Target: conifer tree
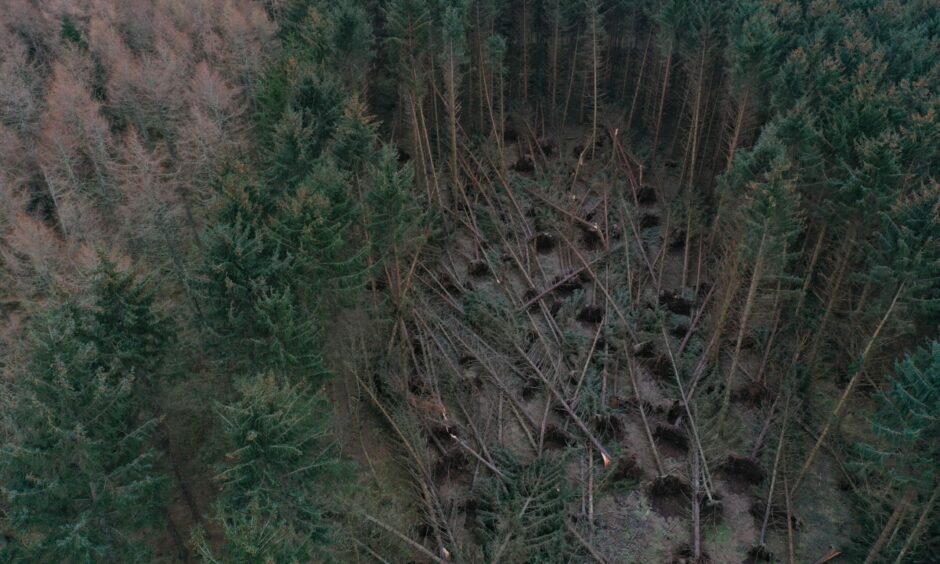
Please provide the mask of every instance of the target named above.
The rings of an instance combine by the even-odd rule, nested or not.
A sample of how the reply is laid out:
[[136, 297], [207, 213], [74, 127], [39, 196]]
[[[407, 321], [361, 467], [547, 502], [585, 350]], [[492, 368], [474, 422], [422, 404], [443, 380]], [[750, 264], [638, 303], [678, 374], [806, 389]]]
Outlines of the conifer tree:
[[767, 134], [743, 166], [752, 179], [746, 186], [746, 194], [740, 216], [741, 230], [736, 236], [739, 242], [740, 264], [745, 271], [750, 271], [750, 280], [738, 325], [738, 330], [731, 366], [726, 377], [723, 410], [729, 406], [734, 379], [739, 364], [742, 347], [761, 284], [766, 278], [778, 279], [785, 275], [785, 271], [794, 240], [802, 230], [802, 220], [799, 208], [799, 200], [786, 156], [781, 144], [777, 143], [771, 134]]
[[[274, 229], [268, 223], [280, 219], [263, 192], [256, 186], [235, 181], [227, 190], [228, 201], [219, 212], [219, 222], [205, 237], [205, 262], [198, 285], [206, 304], [207, 321], [214, 334], [211, 340], [219, 346], [220, 358], [235, 367], [257, 369], [276, 368], [291, 373], [307, 374], [316, 379], [322, 372], [317, 334], [313, 321], [316, 302], [310, 302], [322, 286], [317, 286], [316, 272], [317, 258], [324, 258], [324, 254], [312, 256], [308, 236], [317, 237], [320, 218], [300, 215], [305, 209], [299, 204], [292, 209], [296, 212]], [[329, 235], [320, 237], [327, 245], [334, 242]], [[291, 232], [288, 227], [302, 225], [310, 229], [297, 228]], [[310, 205], [325, 205], [322, 200]], [[330, 272], [329, 267], [321, 265], [326, 273]]]
[[[940, 292], [937, 287], [940, 273], [940, 187], [935, 183], [921, 189], [909, 199], [899, 203], [893, 210], [887, 228], [873, 248], [873, 264], [870, 275], [876, 281], [880, 291], [869, 308], [880, 318], [860, 351], [853, 350], [853, 359], [848, 370], [851, 376], [801, 469], [794, 487], [799, 484], [834, 425], [837, 425], [850, 397], [876, 350], [890, 329], [911, 330], [910, 322], [918, 319], [935, 320], [940, 302]], [[908, 323], [907, 327], [897, 321], [906, 319]]]
[[730, 84], [733, 98], [733, 103], [736, 107], [728, 144], [726, 169], [730, 169], [733, 164], [736, 151], [742, 142], [749, 119], [754, 112], [753, 108], [759, 107], [763, 97], [761, 90], [762, 86], [770, 82], [773, 74], [776, 70], [775, 61], [781, 54], [781, 40], [775, 29], [772, 15], [757, 1], [740, 2], [735, 6], [731, 18], [727, 58], [732, 72]]
[[370, 166], [368, 191], [366, 195], [368, 227], [372, 267], [380, 271], [373, 274], [377, 277], [384, 276], [386, 284], [395, 292], [403, 286], [402, 270], [407, 267], [403, 262], [420, 241], [427, 237], [425, 231], [429, 226], [429, 214], [421, 208], [414, 190], [414, 171], [409, 163], [401, 167], [397, 161], [396, 151], [389, 145], [384, 145], [379, 153], [377, 162]]
[[940, 433], [940, 343], [935, 341], [919, 348], [896, 364], [889, 388], [878, 396], [879, 409], [870, 420], [877, 440], [857, 445], [860, 455], [859, 470], [869, 483], [878, 485], [883, 494], [868, 499], [863, 514], [883, 516], [881, 499], [894, 500], [898, 509], [911, 502], [915, 515], [898, 535], [889, 524], [868, 549], [867, 562], [878, 561], [879, 557], [896, 556], [896, 562], [918, 561], [918, 554], [925, 556], [936, 552], [938, 539], [922, 536], [940, 522], [937, 497], [940, 490], [940, 444], [935, 440]]
[[571, 500], [571, 493], [565, 481], [562, 461], [558, 459], [541, 458], [529, 464], [522, 463], [507, 452], [500, 452], [498, 459], [501, 476], [485, 479], [479, 486], [482, 498], [477, 520], [484, 543], [484, 553], [487, 561], [500, 562], [520, 562], [524, 561], [557, 562], [567, 561], [569, 557], [565, 529], [565, 505]]
[[49, 311], [33, 323], [25, 363], [16, 393], [13, 440], [0, 450], [0, 471], [11, 524], [18, 534], [6, 551], [16, 560], [60, 562], [137, 561], [148, 558], [149, 545], [140, 542], [140, 535], [152, 535], [160, 529], [160, 517], [166, 501], [163, 490], [164, 481], [149, 443], [157, 421], [146, 418], [141, 385], [158, 375], [169, 338], [169, 328], [154, 312], [152, 293], [129, 273], [117, 271], [105, 258], [97, 270], [88, 301], [73, 299]]
[[332, 528], [327, 515], [337, 513], [335, 507], [349, 474], [348, 467], [339, 460], [327, 428], [327, 406], [323, 399], [306, 384], [290, 384], [283, 378], [268, 372], [240, 383], [240, 398], [232, 404], [217, 406], [229, 451], [217, 477], [223, 487], [213, 518], [221, 523], [225, 534], [225, 545], [215, 554], [202, 534], [196, 536], [196, 546], [207, 561], [246, 562], [301, 562], [326, 559], [332, 539]]
[[361, 286], [364, 272], [363, 257], [366, 246], [357, 240], [353, 228], [359, 222], [360, 212], [349, 189], [350, 175], [338, 168], [332, 158], [326, 157], [315, 162], [294, 192], [283, 199], [273, 217], [271, 226], [272, 236], [291, 258], [290, 274], [285, 283], [296, 289], [297, 296], [310, 308], [328, 306], [328, 298], [347, 296]]
[[462, 189], [460, 181], [458, 146], [457, 138], [458, 134], [460, 107], [460, 90], [462, 79], [462, 68], [466, 54], [466, 28], [467, 0], [440, 0], [439, 11], [441, 15], [441, 41], [442, 45], [441, 62], [444, 74], [444, 82], [446, 90], [445, 105], [447, 111], [450, 152], [451, 186], [451, 198], [449, 204], [453, 205]]

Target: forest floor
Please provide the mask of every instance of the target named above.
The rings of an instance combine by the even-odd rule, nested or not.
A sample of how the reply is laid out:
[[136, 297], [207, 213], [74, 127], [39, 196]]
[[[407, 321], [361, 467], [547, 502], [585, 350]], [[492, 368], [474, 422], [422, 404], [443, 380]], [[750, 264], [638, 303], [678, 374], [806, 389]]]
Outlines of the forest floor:
[[[534, 458], [554, 449], [567, 453], [568, 477], [579, 493], [569, 513], [588, 555], [611, 562], [679, 562], [691, 555], [693, 496], [702, 500], [700, 536], [710, 562], [744, 562], [758, 543], [777, 440], [765, 432], [769, 417], [780, 417], [780, 402], [765, 396], [754, 379], [763, 359], [753, 346], [744, 352], [731, 421], [733, 440], [704, 437], [725, 432], [701, 428], [706, 461], [706, 495], [692, 496], [695, 435], [690, 434], [681, 394], [690, 392], [687, 378], [681, 390], [670, 357], [681, 348], [695, 349], [710, 320], [697, 317], [713, 281], [697, 279], [694, 251], [686, 254], [673, 203], [680, 197], [679, 171], [668, 162], [638, 175], [625, 151], [605, 135], [592, 160], [584, 149], [585, 130], [573, 129], [548, 144], [516, 134], [503, 148], [507, 166], [465, 163], [470, 180], [462, 203], [455, 206], [456, 235], [450, 248], [416, 268], [415, 316], [398, 337], [411, 344], [412, 373], [396, 375], [408, 399], [398, 411], [425, 432], [417, 437], [434, 483], [414, 484], [414, 465], [358, 381], [340, 377], [332, 390], [340, 442], [359, 466], [376, 511], [403, 533], [434, 551], [434, 542], [415, 491], [427, 487], [441, 504], [437, 527], [449, 530], [462, 546], [474, 533], [474, 486], [497, 448], [507, 448], [522, 457]], [[837, 462], [827, 453], [814, 468], [813, 486], [799, 491], [799, 514], [793, 515], [796, 561], [816, 561], [850, 536], [848, 496]], [[774, 499], [766, 539], [767, 548], [780, 560], [788, 553], [787, 510], [783, 499]], [[508, 325], [489, 327], [467, 321], [468, 298], [501, 304], [490, 312]], [[658, 318], [662, 331], [634, 329], [639, 342], [622, 351], [623, 321], [638, 325]], [[712, 393], [721, 374], [703, 376], [701, 394]], [[645, 273], [630, 272], [629, 263], [646, 265]], [[787, 431], [809, 438], [796, 424]]]

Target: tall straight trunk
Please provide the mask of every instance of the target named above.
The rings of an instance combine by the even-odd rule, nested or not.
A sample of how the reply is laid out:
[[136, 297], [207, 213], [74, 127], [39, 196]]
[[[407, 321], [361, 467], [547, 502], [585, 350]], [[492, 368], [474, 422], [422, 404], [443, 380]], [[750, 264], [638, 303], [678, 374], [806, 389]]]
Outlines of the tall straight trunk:
[[[492, 134], [495, 138], [500, 161], [501, 170], [504, 176], [507, 174], [507, 165], [503, 148], [503, 130], [502, 125], [498, 126], [493, 107], [494, 105], [493, 96], [490, 92], [488, 83], [486, 77], [486, 73], [481, 73], [481, 86], [483, 99], [485, 99], [486, 107], [490, 121]], [[500, 72], [500, 91], [499, 95], [500, 99], [500, 117], [499, 124], [503, 124], [502, 111], [502, 75]], [[483, 63], [482, 57], [480, 63], [482, 69]]]
[[757, 253], [757, 257], [753, 271], [745, 304], [739, 324], [738, 333], [731, 366], [726, 379], [725, 394], [722, 407], [722, 414], [726, 411], [730, 403], [733, 380], [739, 363], [740, 355], [751, 311], [753, 307], [764, 266], [764, 249], [767, 235], [765, 225], [765, 232], [762, 236]]
[[522, 0], [522, 60], [523, 64], [522, 77], [522, 88], [523, 100], [525, 104], [528, 104], [528, 84], [529, 80], [528, 61], [528, 26], [527, 3], [528, 0]]
[[561, 124], [563, 127], [567, 120], [568, 109], [575, 80], [575, 72], [577, 68], [577, 61], [579, 46], [579, 37], [576, 35], [571, 65], [571, 71], [562, 114], [561, 119]]
[[787, 534], [788, 564], [796, 564], [794, 534], [795, 533], [793, 524], [791, 500], [791, 491], [786, 476], [784, 479], [784, 492], [786, 512]]
[[715, 323], [713, 337], [703, 356], [702, 361], [707, 362], [710, 356], [716, 354], [716, 349], [720, 347], [720, 343], [723, 332], [734, 297], [737, 292], [738, 284], [740, 275], [739, 271], [741, 260], [740, 253], [737, 253], [731, 267], [731, 274], [726, 284], [722, 301], [720, 306], [718, 318]]
[[597, 130], [598, 102], [598, 84], [599, 62], [597, 28], [597, 14], [593, 13], [591, 18], [592, 46], [592, 96], [593, 102], [591, 148], [591, 158], [593, 159], [595, 151]]
[[426, 190], [429, 203], [434, 200], [436, 194], [432, 194], [430, 178], [425, 160], [425, 151], [416, 106], [415, 97], [413, 93], [408, 94], [408, 105], [412, 118], [412, 130], [414, 137], [414, 141], [415, 159], [417, 174], [422, 181]]
[[647, 418], [643, 400], [640, 389], [637, 383], [636, 374], [636, 370], [633, 357], [629, 356], [627, 360], [628, 373], [633, 387], [642, 422], [653, 456], [659, 477], [663, 477], [666, 473]]
[[758, 542], [759, 546], [764, 546], [766, 539], [766, 533], [770, 518], [772, 507], [772, 500], [778, 472], [779, 465], [783, 449], [788, 420], [789, 408], [789, 398], [785, 407], [781, 431], [775, 456], [764, 516]]
[[687, 190], [687, 218], [686, 233], [683, 257], [683, 265], [681, 289], [685, 291], [686, 285], [690, 252], [691, 221], [693, 198], [695, 188], [694, 184], [696, 159], [698, 151], [698, 134], [701, 109], [701, 100], [703, 87], [706, 50], [704, 44], [701, 49], [701, 58], [699, 62], [699, 72], [697, 80], [692, 122], [689, 134], [689, 142], [690, 150], [689, 157], [690, 163]]
[[[475, 35], [475, 44], [477, 56], [478, 74], [479, 86], [477, 95], [478, 99], [478, 109], [479, 129], [481, 136], [485, 128], [485, 118], [484, 105], [490, 100], [485, 100], [487, 95], [484, 87], [486, 68], [484, 61], [483, 50], [483, 38], [481, 21], [480, 16], [480, 4], [476, 2]], [[472, 84], [469, 91], [473, 92]]]
[[551, 105], [552, 127], [557, 126], [557, 100], [558, 78], [558, 56], [560, 37], [560, 15], [556, 4], [556, 10], [553, 18], [554, 22], [551, 41], [551, 45], [549, 52], [551, 71]]
[[450, 133], [450, 149], [451, 153], [450, 157], [451, 179], [452, 184], [450, 197], [448, 203], [451, 204], [456, 201], [457, 194], [460, 190], [458, 162], [457, 127], [457, 90], [456, 80], [457, 66], [456, 55], [453, 49], [453, 42], [451, 41], [448, 46], [447, 85], [447, 108]]
[[652, 39], [652, 32], [649, 32], [646, 44], [637, 80], [626, 126], [626, 131], [629, 136], [631, 133], [631, 128], [636, 106], [644, 76], [649, 49]]
[[698, 150], [698, 141], [699, 125], [701, 110], [701, 100], [703, 87], [706, 50], [704, 44], [701, 49], [701, 58], [699, 62], [699, 72], [696, 84], [696, 92], [693, 110], [693, 117], [689, 135], [689, 143], [691, 147], [689, 156], [690, 160], [688, 184], [690, 191], [694, 188], [695, 169]]
[[758, 383], [764, 384], [764, 378], [765, 370], [768, 364], [779, 330], [782, 313], [780, 306], [782, 291], [782, 282], [778, 280], [774, 295], [774, 303], [772, 307], [771, 316], [772, 323], [770, 332], [764, 347], [761, 363], [758, 369], [756, 379]]
[[699, 458], [698, 453], [693, 453], [692, 458], [692, 526], [693, 548], [693, 562], [698, 563], [701, 559], [702, 554], [701, 543], [701, 526], [700, 483], [701, 474], [699, 466]]
[[885, 325], [893, 312], [898, 301], [904, 290], [904, 283], [898, 289], [889, 307], [867, 343], [854, 374], [842, 394], [836, 406], [830, 415], [820, 435], [811, 450], [798, 475], [793, 487], [793, 492], [797, 489], [819, 450], [824, 443], [833, 425], [839, 418], [846, 403], [865, 368], [868, 357]]
[[667, 93], [673, 55], [671, 47], [665, 63], [661, 93], [657, 114], [656, 124], [651, 152], [654, 158], [658, 147], [664, 109]]
[[736, 151], [739, 143], [742, 131], [744, 118], [745, 116], [750, 93], [750, 88], [746, 86], [738, 110], [733, 133], [729, 147], [728, 158], [725, 171], [728, 171], [732, 168]]
[[811, 285], [816, 265], [820, 256], [826, 232], [827, 225], [823, 223], [818, 236], [807, 270], [798, 300], [797, 304], [794, 310], [793, 318], [798, 319], [804, 305], [807, 294]]
[[687, 287], [687, 280], [689, 267], [691, 238], [692, 216], [692, 199], [690, 195], [687, 203], [685, 232], [684, 247], [683, 266], [681, 282], [681, 290], [684, 294]]

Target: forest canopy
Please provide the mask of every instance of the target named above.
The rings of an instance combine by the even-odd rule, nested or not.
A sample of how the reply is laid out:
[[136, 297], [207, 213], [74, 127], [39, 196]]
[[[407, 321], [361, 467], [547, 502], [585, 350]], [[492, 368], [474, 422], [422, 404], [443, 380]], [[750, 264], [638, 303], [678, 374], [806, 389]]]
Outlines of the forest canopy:
[[3, 0], [0, 4], [0, 562], [930, 562], [940, 550], [940, 6], [931, 1], [785, 0]]

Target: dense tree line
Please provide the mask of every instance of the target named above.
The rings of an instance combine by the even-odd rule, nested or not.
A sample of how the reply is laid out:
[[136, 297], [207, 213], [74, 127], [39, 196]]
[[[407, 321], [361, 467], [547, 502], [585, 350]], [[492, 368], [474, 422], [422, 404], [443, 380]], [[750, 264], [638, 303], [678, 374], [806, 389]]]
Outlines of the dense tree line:
[[[245, 0], [45, 3], [10, 0], [0, 18], [0, 365], [3, 369], [0, 436], [0, 560], [20, 561], [432, 561], [820, 560], [838, 554], [863, 562], [924, 562], [939, 550], [940, 284], [940, 8], [929, 2], [627, 0]], [[676, 518], [685, 533], [674, 539], [662, 531]]]

